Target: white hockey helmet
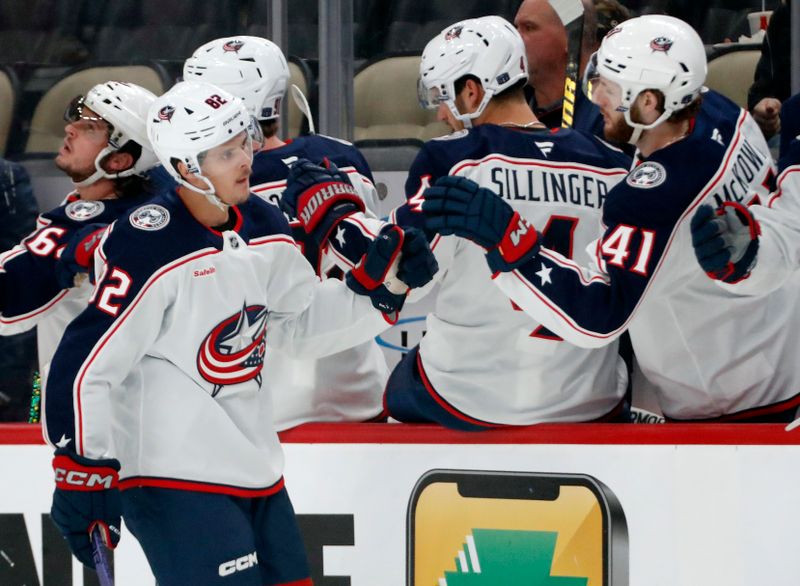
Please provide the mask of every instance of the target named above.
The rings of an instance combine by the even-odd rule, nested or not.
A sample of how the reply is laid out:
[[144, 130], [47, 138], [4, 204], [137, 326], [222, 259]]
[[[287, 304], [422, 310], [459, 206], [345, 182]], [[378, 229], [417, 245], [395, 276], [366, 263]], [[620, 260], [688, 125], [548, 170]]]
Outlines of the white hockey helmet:
[[[178, 83], [162, 96], [156, 99], [150, 108], [147, 125], [147, 132], [158, 159], [175, 180], [192, 190], [207, 196], [212, 203], [221, 207], [223, 204], [216, 195], [213, 185], [201, 172], [201, 159], [205, 152], [228, 141], [243, 131], [251, 132], [250, 117], [242, 101], [223, 89], [209, 83], [193, 81], [184, 81]], [[182, 178], [177, 168], [177, 161], [183, 162], [190, 173], [197, 175], [206, 185], [206, 189], [198, 188]]]
[[290, 75], [286, 59], [279, 47], [269, 40], [260, 37], [246, 36], [236, 36], [217, 39], [202, 45], [184, 62], [183, 75], [185, 81], [203, 81], [217, 85], [243, 100], [249, 112], [259, 120], [271, 120], [280, 116], [283, 99], [287, 90]]
[[[639, 132], [655, 127], [667, 119], [674, 112], [682, 109], [692, 103], [702, 91], [707, 71], [707, 61], [702, 40], [693, 28], [682, 20], [667, 15], [647, 15], [625, 21], [609, 32], [603, 40], [599, 49], [592, 57], [584, 79], [590, 80], [599, 76], [617, 84], [621, 91], [619, 111], [623, 111], [626, 123]], [[664, 112], [651, 124], [636, 123], [631, 120], [630, 110], [640, 92], [650, 89], [660, 90], [664, 96]]]
[[[64, 117], [67, 122], [74, 122], [80, 119], [96, 119], [83, 114], [83, 108], [89, 108], [101, 119], [110, 125], [108, 145], [102, 149], [95, 159], [95, 173], [83, 181], [75, 184], [80, 187], [88, 186], [103, 178], [115, 179], [132, 175], [141, 175], [157, 164], [157, 159], [147, 136], [146, 125], [148, 110], [156, 98], [155, 94], [144, 88], [134, 84], [116, 81], [108, 81], [92, 87], [86, 95], [74, 98], [65, 111]], [[124, 147], [130, 140], [141, 146], [141, 153], [132, 167], [117, 173], [108, 173], [101, 166], [102, 161], [110, 154]]]
[[[456, 118], [470, 128], [472, 119], [479, 117], [492, 97], [515, 84], [520, 80], [528, 78], [528, 66], [524, 44], [520, 35], [513, 25], [499, 16], [486, 16], [458, 22], [448, 27], [427, 44], [422, 55], [418, 88], [420, 102], [424, 108], [435, 109], [443, 101]], [[455, 82], [467, 75], [473, 75], [479, 79], [485, 94], [476, 111], [471, 113], [460, 113], [455, 104]]]

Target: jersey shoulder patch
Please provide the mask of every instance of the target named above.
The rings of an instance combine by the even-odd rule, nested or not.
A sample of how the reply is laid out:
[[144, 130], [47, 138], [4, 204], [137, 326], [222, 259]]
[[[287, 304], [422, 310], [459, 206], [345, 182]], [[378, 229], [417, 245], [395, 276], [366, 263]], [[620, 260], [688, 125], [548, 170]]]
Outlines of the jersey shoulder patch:
[[629, 173], [626, 179], [627, 184], [636, 188], [651, 189], [659, 186], [665, 182], [667, 177], [666, 170], [662, 164], [654, 161], [644, 161]]
[[75, 221], [86, 221], [96, 217], [102, 214], [105, 208], [103, 201], [77, 200], [66, 205], [65, 210], [65, 215], [69, 218]]
[[130, 224], [135, 228], [147, 231], [155, 231], [163, 228], [170, 222], [170, 215], [168, 210], [163, 206], [156, 204], [148, 204], [138, 208], [130, 213], [129, 218]]

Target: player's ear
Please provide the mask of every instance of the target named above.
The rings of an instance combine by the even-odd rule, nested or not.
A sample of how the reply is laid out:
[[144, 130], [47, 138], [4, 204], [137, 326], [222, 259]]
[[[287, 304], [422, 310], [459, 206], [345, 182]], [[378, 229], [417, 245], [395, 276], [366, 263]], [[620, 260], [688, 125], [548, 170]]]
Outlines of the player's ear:
[[463, 95], [467, 103], [467, 105], [471, 107], [469, 111], [475, 111], [482, 100], [484, 95], [484, 90], [481, 84], [478, 80], [472, 78], [468, 78], [465, 83]]
[[175, 166], [178, 172], [183, 179], [188, 179], [194, 175], [194, 174], [189, 171], [187, 166], [183, 161], [178, 161]]
[[118, 173], [127, 169], [133, 166], [135, 162], [133, 157], [130, 153], [117, 151], [117, 152], [112, 153], [104, 160], [102, 165], [105, 170], [110, 173]]

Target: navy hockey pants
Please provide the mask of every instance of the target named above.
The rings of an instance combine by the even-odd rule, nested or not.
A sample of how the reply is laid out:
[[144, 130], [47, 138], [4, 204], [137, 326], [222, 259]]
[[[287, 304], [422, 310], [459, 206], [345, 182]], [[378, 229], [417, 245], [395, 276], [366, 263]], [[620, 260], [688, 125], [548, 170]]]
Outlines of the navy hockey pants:
[[270, 496], [251, 498], [151, 487], [128, 488], [122, 492], [123, 516], [126, 526], [141, 544], [159, 586], [311, 586], [310, 574], [304, 546], [291, 503], [285, 488]]

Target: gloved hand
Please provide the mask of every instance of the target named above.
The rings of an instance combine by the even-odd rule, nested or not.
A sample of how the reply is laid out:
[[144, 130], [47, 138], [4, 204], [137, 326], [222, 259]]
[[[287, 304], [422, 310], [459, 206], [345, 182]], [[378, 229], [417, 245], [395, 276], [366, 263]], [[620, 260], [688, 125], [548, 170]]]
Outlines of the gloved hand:
[[425, 216], [426, 228], [444, 235], [455, 235], [472, 240], [487, 250], [487, 261], [492, 272], [508, 272], [523, 264], [538, 252], [540, 245], [537, 231], [497, 194], [464, 177], [446, 176], [440, 178], [423, 193], [422, 211]]
[[402, 250], [397, 270], [397, 278], [410, 288], [417, 288], [429, 283], [438, 270], [438, 263], [430, 247], [425, 234], [420, 230], [412, 227], [408, 227], [403, 230], [404, 236], [402, 244]]
[[713, 279], [732, 284], [748, 277], [756, 261], [759, 242], [759, 225], [746, 206], [732, 202], [726, 202], [715, 210], [708, 204], [700, 206], [690, 222], [692, 242], [697, 260], [705, 272]]
[[98, 245], [107, 226], [106, 224], [93, 223], [82, 227], [73, 234], [57, 261], [55, 267], [56, 278], [60, 286], [64, 289], [79, 285], [75, 278], [80, 274], [88, 274], [93, 282], [93, 254]]
[[365, 204], [356, 192], [346, 173], [339, 171], [335, 165], [326, 159], [319, 166], [306, 159], [298, 159], [290, 168], [286, 188], [281, 195], [280, 204], [282, 211], [300, 221], [306, 233], [311, 234], [318, 244], [324, 244], [329, 234], [341, 219], [356, 211], [365, 211]]
[[404, 241], [404, 233], [397, 225], [389, 224], [382, 228], [377, 237], [370, 245], [367, 251], [356, 266], [346, 274], [345, 280], [347, 285], [358, 294], [369, 296], [374, 307], [391, 316], [401, 309], [405, 300], [406, 292], [396, 293], [389, 291], [384, 283], [392, 277], [391, 272], [402, 250]]
[[94, 568], [90, 533], [98, 526], [106, 546], [113, 549], [120, 540], [121, 502], [118, 486], [118, 472], [121, 466], [116, 459], [94, 460], [83, 457], [63, 448], [58, 448], [55, 453], [53, 464], [56, 485], [51, 512], [51, 518], [67, 541], [74, 555], [86, 566]]

